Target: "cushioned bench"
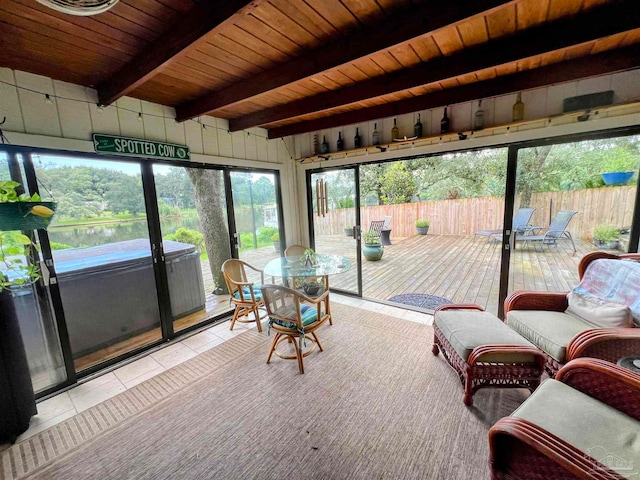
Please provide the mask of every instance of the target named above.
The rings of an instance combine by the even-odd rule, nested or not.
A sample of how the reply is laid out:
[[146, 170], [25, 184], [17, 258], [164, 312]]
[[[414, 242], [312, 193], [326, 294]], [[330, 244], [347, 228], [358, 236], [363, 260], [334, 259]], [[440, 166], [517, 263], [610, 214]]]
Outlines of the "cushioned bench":
[[467, 405], [472, 405], [474, 393], [481, 388], [493, 387], [504, 388], [527, 388], [532, 392], [539, 384], [545, 361], [542, 352], [507, 326], [498, 318], [476, 305], [445, 305], [436, 309], [434, 317], [434, 340], [432, 351], [435, 356], [441, 351], [448, 362], [457, 372], [464, 386], [463, 402]]

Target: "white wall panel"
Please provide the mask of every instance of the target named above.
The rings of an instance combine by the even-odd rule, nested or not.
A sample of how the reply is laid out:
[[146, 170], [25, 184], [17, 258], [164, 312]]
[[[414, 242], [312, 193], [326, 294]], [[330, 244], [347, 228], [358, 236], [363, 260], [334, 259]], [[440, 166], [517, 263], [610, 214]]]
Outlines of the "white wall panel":
[[141, 110], [143, 117], [144, 134], [146, 139], [163, 142], [167, 141], [166, 135], [164, 113], [163, 106], [145, 101], [141, 101]]
[[5, 122], [2, 127], [3, 130], [8, 131], [24, 132], [25, 130], [18, 94], [18, 90], [15, 86], [14, 72], [7, 68], [0, 68], [0, 80], [5, 83], [0, 83], [0, 123], [4, 118]]
[[[50, 78], [45, 77], [24, 72], [16, 71], [15, 74], [16, 86], [26, 87], [18, 89], [18, 94], [21, 105], [22, 113], [26, 132], [29, 133], [42, 135], [61, 136], [62, 134], [58, 113], [57, 104], [54, 94], [53, 83]], [[50, 102], [46, 102], [46, 94], [50, 95]]]
[[204, 126], [202, 130], [203, 153], [206, 155], [220, 155], [219, 142], [219, 134], [227, 135], [226, 131], [222, 132], [218, 129], [216, 119], [211, 117], [202, 117], [201, 122]]
[[232, 134], [227, 130], [217, 129], [218, 141], [219, 155], [226, 157], [233, 157]]
[[640, 100], [640, 70], [635, 70], [628, 72], [623, 72], [612, 76], [611, 83], [611, 89], [614, 90], [614, 103], [622, 103]]
[[163, 108], [164, 120], [167, 142], [182, 145], [186, 145], [186, 137], [185, 128], [187, 123], [197, 123], [190, 120], [183, 122], [176, 122], [175, 117], [175, 109], [171, 107], [165, 106]]
[[258, 139], [255, 127], [245, 131], [245, 158], [250, 159], [257, 159], [257, 143]]
[[139, 113], [142, 113], [142, 108], [140, 100], [127, 97], [123, 97], [116, 102], [119, 123], [121, 131], [121, 135], [136, 138], [145, 138], [144, 115], [140, 118]]
[[[189, 145], [191, 152], [194, 153], [200, 154], [204, 153], [203, 146], [203, 130], [202, 126], [198, 123], [191, 121], [187, 122], [184, 122], [185, 136], [185, 144]], [[217, 141], [216, 144], [217, 147]]]
[[240, 131], [231, 133], [232, 149], [232, 154], [230, 155], [234, 158], [243, 158], [241, 159], [247, 158], [246, 155], [245, 141], [246, 133], [243, 131]]
[[[571, 82], [569, 83], [554, 85], [547, 88], [547, 102], [545, 115], [548, 116], [559, 114], [563, 112], [563, 101], [565, 98], [572, 97], [577, 95], [577, 82]], [[526, 112], [530, 108], [525, 101], [525, 119], [530, 119], [535, 118]]]
[[278, 155], [278, 149], [277, 144], [282, 141], [280, 140], [282, 139], [270, 139], [267, 144], [268, 160], [270, 162], [276, 162], [280, 163]]

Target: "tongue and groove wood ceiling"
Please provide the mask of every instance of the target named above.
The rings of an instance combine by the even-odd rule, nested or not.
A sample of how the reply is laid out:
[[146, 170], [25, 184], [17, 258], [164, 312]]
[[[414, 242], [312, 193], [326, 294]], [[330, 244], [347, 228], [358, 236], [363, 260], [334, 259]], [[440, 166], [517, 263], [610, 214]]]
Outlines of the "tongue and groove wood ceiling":
[[457, 0], [437, 1], [403, 0], [143, 0], [122, 0], [107, 12], [89, 17], [72, 16], [52, 10], [32, 0], [1, 0], [0, 5], [0, 65], [98, 89], [100, 102], [108, 105], [124, 95], [174, 107], [179, 121], [206, 115], [229, 119], [231, 131], [257, 126], [266, 127], [271, 138], [343, 125], [640, 67], [640, 2], [636, 0]]

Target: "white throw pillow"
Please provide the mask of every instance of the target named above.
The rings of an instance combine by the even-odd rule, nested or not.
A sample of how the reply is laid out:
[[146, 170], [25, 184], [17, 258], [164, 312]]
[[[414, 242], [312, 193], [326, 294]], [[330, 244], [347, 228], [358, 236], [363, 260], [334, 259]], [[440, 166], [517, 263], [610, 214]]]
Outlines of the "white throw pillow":
[[568, 303], [568, 307], [565, 312], [579, 317], [595, 326], [604, 328], [627, 327], [633, 327], [633, 320], [630, 310], [627, 305], [605, 301], [592, 296], [583, 295], [572, 291], [567, 295]]

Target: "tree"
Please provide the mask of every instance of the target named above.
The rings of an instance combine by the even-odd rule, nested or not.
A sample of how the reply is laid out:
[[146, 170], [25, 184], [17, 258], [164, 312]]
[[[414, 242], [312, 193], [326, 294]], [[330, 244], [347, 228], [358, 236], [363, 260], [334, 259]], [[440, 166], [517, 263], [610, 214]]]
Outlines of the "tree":
[[541, 190], [542, 185], [544, 185], [546, 179], [545, 170], [545, 163], [553, 145], [546, 145], [531, 148], [520, 151], [518, 162], [517, 182], [516, 183], [517, 191], [520, 195], [520, 207], [526, 207], [530, 206], [531, 198], [533, 193]]
[[260, 176], [253, 184], [253, 190], [254, 200], [257, 205], [268, 205], [276, 203], [275, 192], [275, 187], [273, 183], [265, 176]]
[[382, 176], [382, 197], [385, 203], [393, 204], [397, 204], [410, 202], [412, 198], [416, 193], [416, 184], [411, 174], [406, 168], [404, 162], [395, 162], [387, 172]]
[[221, 271], [222, 263], [231, 257], [229, 246], [229, 237], [225, 215], [225, 206], [223, 198], [224, 191], [221, 172], [216, 170], [188, 168], [187, 172], [195, 193], [195, 202], [200, 222], [209, 264], [216, 286], [216, 290], [226, 293], [226, 285]]
[[361, 203], [363, 204], [367, 203], [364, 200], [368, 195], [374, 191], [378, 204], [383, 204], [382, 179], [386, 171], [390, 168], [389, 164], [383, 163], [377, 163], [379, 164], [364, 165], [360, 170], [360, 181]]

